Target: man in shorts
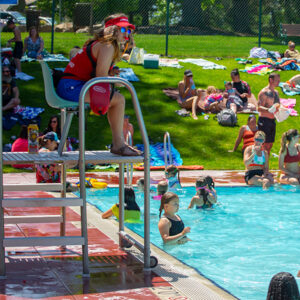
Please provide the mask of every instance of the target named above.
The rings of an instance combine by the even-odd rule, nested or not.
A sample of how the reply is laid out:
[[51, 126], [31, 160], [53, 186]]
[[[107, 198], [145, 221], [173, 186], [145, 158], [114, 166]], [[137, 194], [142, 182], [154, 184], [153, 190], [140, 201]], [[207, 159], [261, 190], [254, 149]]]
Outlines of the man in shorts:
[[13, 56], [16, 68], [18, 72], [21, 72], [21, 63], [20, 59], [22, 58], [23, 54], [23, 44], [21, 36], [21, 33], [19, 29], [15, 24], [13, 20], [8, 20], [7, 25], [8, 28], [13, 31], [15, 37], [7, 41], [9, 45], [11, 42], [15, 42], [15, 46], [13, 52]]
[[[280, 80], [280, 75], [276, 73], [271, 73], [269, 76], [269, 84], [259, 92], [258, 98], [258, 112], [259, 110], [258, 129], [264, 132], [266, 136], [265, 142], [262, 147], [270, 154], [271, 149], [273, 144], [275, 140], [276, 128], [275, 118], [274, 114], [278, 111], [279, 105], [279, 93], [274, 89], [279, 86]], [[276, 110], [274, 112], [270, 112], [270, 108], [275, 104], [277, 104]]]

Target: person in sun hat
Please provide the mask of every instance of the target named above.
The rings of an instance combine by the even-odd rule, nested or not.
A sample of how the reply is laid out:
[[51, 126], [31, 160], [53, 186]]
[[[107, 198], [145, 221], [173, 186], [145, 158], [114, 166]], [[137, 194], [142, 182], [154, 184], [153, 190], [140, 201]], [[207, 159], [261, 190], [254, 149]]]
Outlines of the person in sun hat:
[[[120, 44], [128, 40], [132, 30], [136, 27], [128, 21], [128, 17], [124, 14], [116, 14], [108, 17], [104, 20], [104, 26], [95, 34], [94, 38], [88, 40], [83, 47], [71, 60], [67, 66], [62, 77], [59, 82], [57, 88], [58, 95], [64, 99], [71, 101], [78, 102], [81, 89], [86, 82], [95, 77], [106, 77], [113, 74], [113, 67], [116, 62], [120, 60]], [[112, 146], [110, 150], [112, 153], [124, 156], [132, 156], [141, 155], [141, 152], [126, 144], [123, 134], [123, 130], [125, 103], [125, 98], [108, 83], [100, 83], [92, 86], [87, 93], [84, 101], [90, 103], [91, 110], [98, 115], [103, 115], [107, 113], [108, 119], [112, 132]]]
[[192, 118], [196, 120], [198, 117], [196, 116], [196, 112], [198, 104], [201, 98], [201, 90], [197, 90], [195, 86], [195, 84], [193, 80], [193, 75], [192, 71], [188, 69], [184, 73], [184, 78], [178, 83], [178, 87], [181, 104], [180, 102], [180, 106], [183, 108], [190, 109], [192, 110]]

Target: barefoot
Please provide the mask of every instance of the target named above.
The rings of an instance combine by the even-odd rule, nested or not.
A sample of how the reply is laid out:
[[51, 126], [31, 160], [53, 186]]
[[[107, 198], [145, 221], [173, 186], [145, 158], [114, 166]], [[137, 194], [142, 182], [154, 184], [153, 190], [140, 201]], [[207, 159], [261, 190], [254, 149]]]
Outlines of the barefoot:
[[194, 120], [198, 120], [198, 117], [196, 115], [192, 115], [192, 117]]

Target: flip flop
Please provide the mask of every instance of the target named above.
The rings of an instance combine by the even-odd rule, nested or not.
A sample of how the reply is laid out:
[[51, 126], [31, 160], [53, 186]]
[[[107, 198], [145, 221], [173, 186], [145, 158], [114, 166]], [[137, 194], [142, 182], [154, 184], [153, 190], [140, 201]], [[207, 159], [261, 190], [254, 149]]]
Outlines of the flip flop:
[[[129, 145], [127, 144], [126, 144], [120, 148], [116, 150], [112, 148], [110, 150], [111, 153], [122, 156], [141, 156], [143, 153], [139, 150], [135, 149]], [[127, 148], [128, 149], [131, 151], [130, 153], [126, 152]]]

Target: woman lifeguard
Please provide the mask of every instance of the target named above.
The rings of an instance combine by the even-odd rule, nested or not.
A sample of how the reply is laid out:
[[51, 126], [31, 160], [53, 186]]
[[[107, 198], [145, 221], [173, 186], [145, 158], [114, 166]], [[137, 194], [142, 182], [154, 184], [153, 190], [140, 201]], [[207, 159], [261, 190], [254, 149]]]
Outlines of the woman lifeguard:
[[281, 147], [279, 157], [279, 168], [281, 172], [280, 179], [279, 178], [280, 183], [285, 184], [299, 185], [300, 179], [300, 169], [299, 165], [300, 159], [300, 151], [299, 138], [300, 136], [298, 130], [294, 129], [290, 129], [282, 135], [281, 143]]

